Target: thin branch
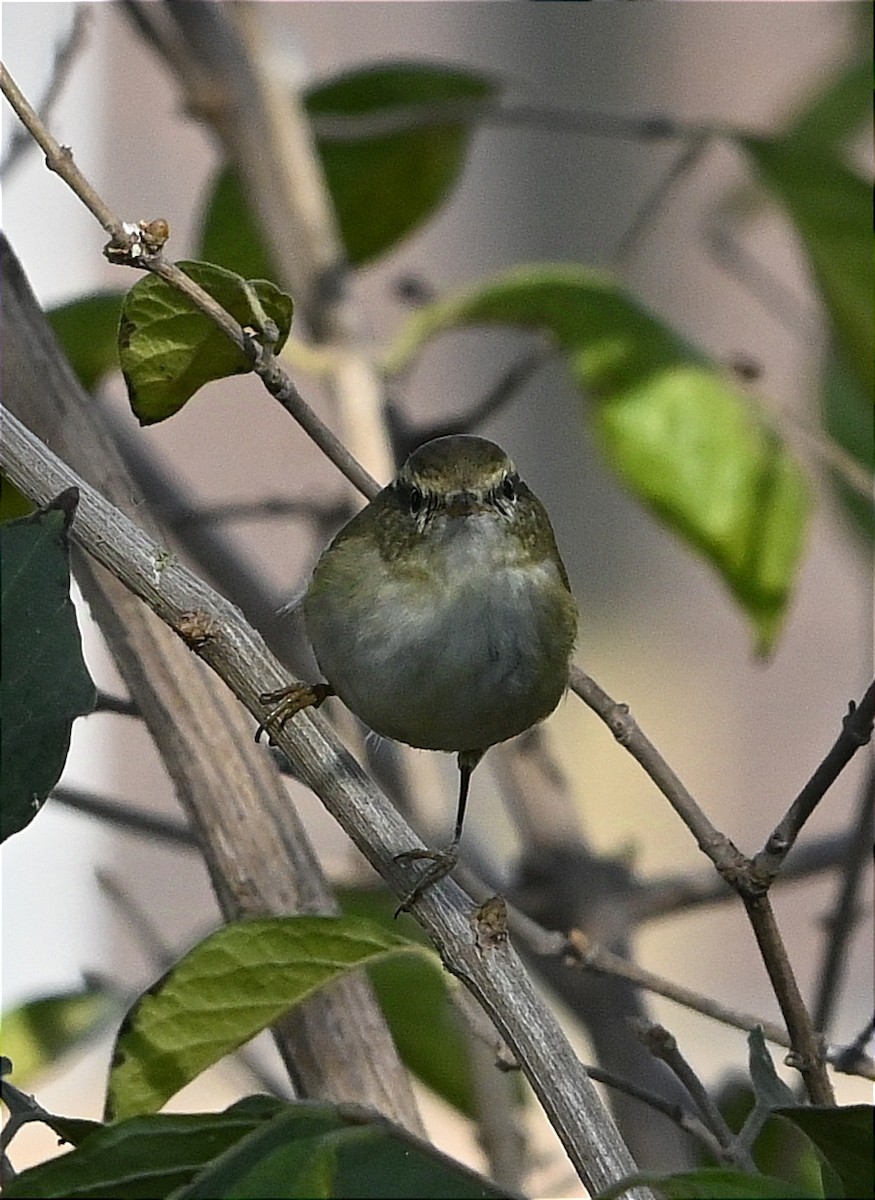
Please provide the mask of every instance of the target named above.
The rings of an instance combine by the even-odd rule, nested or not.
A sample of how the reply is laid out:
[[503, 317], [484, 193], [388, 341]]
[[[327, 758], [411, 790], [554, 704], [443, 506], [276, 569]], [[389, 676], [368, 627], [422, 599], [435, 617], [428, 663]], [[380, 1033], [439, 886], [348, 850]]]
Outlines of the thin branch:
[[857, 898], [865, 868], [871, 859], [875, 818], [875, 766], [870, 762], [859, 800], [858, 812], [847, 841], [847, 854], [832, 912], [822, 923], [826, 934], [826, 944], [813, 1006], [813, 1021], [816, 1029], [826, 1032], [829, 1028], [841, 984], [849, 942], [857, 917]]
[[593, 1080], [638, 1100], [664, 1115], [686, 1133], [699, 1141], [710, 1154], [719, 1162], [724, 1158], [723, 1149], [720, 1142], [712, 1131], [688, 1109], [679, 1104], [674, 1103], [651, 1091], [618, 1076], [614, 1073], [592, 1065], [587, 1065], [586, 1070]]
[[853, 1041], [844, 1046], [834, 1048], [830, 1057], [830, 1061], [837, 1071], [849, 1074], [866, 1074], [859, 1069], [861, 1064], [865, 1065], [872, 1061], [866, 1053], [866, 1047], [871, 1040], [875, 1031], [875, 1016], [865, 1024]]
[[[630, 900], [639, 924], [661, 919], [680, 911], [688, 911], [699, 906], [724, 903], [735, 898], [737, 894], [721, 877], [710, 872], [646, 881]], [[851, 846], [851, 837], [846, 833], [826, 835], [810, 842], [798, 843], [785, 861], [773, 885], [780, 887], [809, 878], [813, 875], [834, 870], [846, 862]]]
[[711, 141], [711, 132], [706, 130], [694, 132], [668, 169], [661, 176], [656, 186], [640, 206], [611, 254], [611, 265], [616, 269], [627, 259], [644, 231], [653, 221], [665, 203], [673, 188], [698, 162]]
[[73, 811], [105, 821], [124, 831], [186, 849], [199, 849], [199, 842], [187, 821], [165, 817], [67, 785], [56, 786], [51, 793], [51, 800]]
[[[264, 717], [259, 697], [266, 687], [289, 683], [286, 675], [236, 609], [175, 560], [168, 561], [161, 548], [58, 459], [11, 414], [6, 415], [0, 462], [12, 481], [34, 501], [43, 504], [69, 487], [79, 488], [80, 498], [70, 535], [146, 603], [207, 663], [215, 669], [257, 719]], [[417, 901], [416, 913], [440, 951], [448, 969], [462, 979], [486, 1009], [519, 1060], [577, 1170], [590, 1190], [597, 1191], [636, 1169], [633, 1160], [553, 1015], [543, 1002], [505, 938], [484, 942], [472, 924], [463, 892], [448, 878], [436, 885]], [[418, 844], [413, 831], [352, 758], [318, 714], [302, 713], [273, 736], [298, 772], [399, 896], [409, 889], [408, 872], [396, 859], [399, 851]]]
[[149, 271], [159, 276], [185, 296], [219, 328], [253, 363], [253, 369], [269, 392], [301, 426], [322, 451], [362, 494], [371, 499], [379, 490], [379, 485], [308, 405], [289, 376], [269, 349], [256, 343], [230, 314], [177, 266], [165, 260], [150, 242], [147, 225], [123, 222], [108, 206], [75, 164], [71, 151], [57, 143], [16, 85], [4, 65], [0, 62], [0, 87], [19, 117], [45, 153], [47, 166], [61, 177], [96, 217], [111, 238], [106, 254], [111, 262]]
[[666, 798], [694, 836], [700, 849], [709, 857], [723, 877], [730, 883], [746, 870], [747, 861], [726, 835], [719, 832], [655, 747], [644, 734], [629, 711], [628, 705], [616, 702], [593, 680], [577, 667], [571, 666], [570, 687], [604, 721], [615, 737], [639, 763]]
[[[616, 977], [642, 989], [664, 997], [702, 1015], [739, 1030], [750, 1032], [759, 1027], [768, 1041], [792, 1051], [793, 1041], [785, 1028], [764, 1018], [738, 1010], [650, 971], [598, 944], [579, 929], [573, 929], [567, 934], [546, 929], [518, 908], [507, 902], [507, 925], [515, 939], [530, 953], [537, 956], [560, 958], [572, 969], [578, 968]], [[875, 1080], [875, 1062], [869, 1057], [856, 1055], [856, 1070], [847, 1072]], [[460, 867], [456, 873], [474, 895], [486, 890], [467, 869]], [[826, 1061], [838, 1064], [843, 1052], [843, 1047], [829, 1046]]]
[[[91, 13], [86, 5], [76, 5], [67, 35], [56, 50], [48, 85], [39, 104], [38, 111], [43, 122], [47, 122], [69, 78], [73, 66], [85, 43], [85, 36]], [[26, 149], [32, 145], [32, 140], [24, 129], [16, 129], [10, 139], [0, 166], [0, 176], [5, 182]]]
[[756, 1167], [748, 1151], [739, 1145], [736, 1138], [716, 1104], [699, 1078], [680, 1050], [673, 1035], [660, 1024], [645, 1025], [640, 1024], [636, 1031], [643, 1042], [655, 1056], [666, 1064], [682, 1084], [698, 1109], [706, 1126], [714, 1135], [721, 1148], [721, 1159], [739, 1166], [743, 1170], [755, 1173]]
[[98, 688], [93, 713], [110, 713], [137, 718], [141, 716], [138, 706], [130, 699], [117, 697]]
[[741, 898], [792, 1041], [791, 1063], [800, 1071], [812, 1102], [825, 1105], [836, 1103], [825, 1067], [825, 1050], [804, 1003], [766, 892], [800, 829], [828, 787], [858, 749], [871, 738], [875, 704], [875, 683], [871, 687], [858, 708], [851, 707], [839, 739], [755, 860], [747, 860], [724, 834], [719, 833], [656, 749], [642, 733], [625, 705], [616, 704], [599, 686], [576, 667], [572, 668], [570, 687], [594, 709], [647, 772], [694, 835], [699, 846]]
[[870, 742], [875, 721], [875, 682], [872, 682], [858, 706], [852, 701], [838, 738], [825, 756], [753, 861], [756, 882], [761, 887], [767, 887], [774, 878], [802, 828], [826, 792], [859, 749]]
[[585, 112], [524, 104], [511, 104], [488, 98], [452, 98], [438, 103], [404, 104], [360, 114], [313, 113], [312, 123], [316, 136], [327, 141], [353, 142], [423, 129], [444, 127], [448, 124], [477, 121], [500, 127], [529, 127], [556, 133], [569, 133], [637, 142], [698, 139], [706, 135], [713, 136], [720, 132], [716, 126], [684, 123], [662, 115], [639, 118], [630, 118], [607, 113]]
[[835, 1096], [826, 1069], [826, 1047], [823, 1039], [815, 1029], [805, 1004], [793, 970], [767, 893], [759, 894], [741, 891], [741, 896], [765, 966], [789, 1032], [793, 1049], [785, 1061], [801, 1073], [812, 1104], [828, 1106], [835, 1105]]
[[419, 426], [414, 430], [402, 430], [404, 443], [398, 458], [403, 458], [420, 442], [453, 433], [470, 432], [478, 429], [486, 420], [500, 412], [529, 380], [535, 372], [556, 355], [552, 348], [539, 347], [521, 356], [507, 369], [479, 400], [475, 401], [465, 412], [454, 418], [425, 426]]
[[0, 62], [0, 88], [28, 131], [45, 153], [47, 167], [62, 178], [92, 213], [111, 238], [111, 245], [123, 249], [129, 249], [131, 245], [131, 232], [106, 204], [75, 164], [71, 150], [60, 145], [49, 132], [44, 123], [22, 93], [2, 62]]
[[767, 1039], [787, 1049], [793, 1045], [787, 1031], [775, 1023], [733, 1008], [708, 996], [662, 977], [618, 955], [595, 943], [579, 930], [572, 930], [566, 938], [562, 938], [565, 959], [568, 965], [623, 979], [636, 986], [663, 997], [728, 1026], [747, 1032], [761, 1026]]

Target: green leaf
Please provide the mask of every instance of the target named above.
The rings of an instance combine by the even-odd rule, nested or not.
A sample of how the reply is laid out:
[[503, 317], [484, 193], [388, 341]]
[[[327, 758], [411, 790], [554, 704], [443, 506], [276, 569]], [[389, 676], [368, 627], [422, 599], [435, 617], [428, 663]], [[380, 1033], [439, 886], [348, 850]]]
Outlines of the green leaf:
[[[310, 116], [371, 116], [426, 103], [435, 112], [435, 122], [426, 127], [391, 134], [363, 137], [318, 137], [317, 144], [349, 263], [356, 267], [379, 257], [425, 222], [445, 201], [463, 168], [473, 117], [460, 118], [453, 110], [454, 101], [488, 99], [496, 93], [496, 86], [482, 75], [422, 62], [372, 66], [349, 72], [311, 89], [304, 100]], [[227, 167], [216, 176], [205, 205], [199, 254], [250, 277], [276, 277], [264, 240], [252, 216], [238, 177]], [[441, 121], [442, 106], [447, 110], [446, 120]]]
[[124, 293], [120, 291], [105, 291], [85, 296], [49, 310], [46, 316], [84, 390], [92, 392], [103, 376], [118, 367], [117, 336]]
[[107, 1102], [107, 1118], [116, 1120], [155, 1110], [193, 1078], [279, 1018], [282, 1014], [346, 971], [399, 951], [429, 953], [419, 944], [356, 918], [314, 917], [285, 917], [247, 920], [225, 926], [201, 941], [132, 1007], [119, 1031], [110, 1075]]
[[78, 491], [71, 487], [41, 511], [0, 527], [0, 555], [2, 559], [2, 648], [3, 670], [0, 680], [0, 719], [2, 723], [2, 754], [0, 758], [0, 789], [3, 799], [0, 815], [0, 841], [28, 826], [61, 775], [68, 752], [73, 720], [94, 708], [96, 693], [82, 657], [80, 635], [70, 594], [68, 531], [78, 500]]
[[[251, 371], [251, 364], [245, 354], [184, 295], [156, 275], [146, 275], [124, 296], [118, 332], [119, 355], [132, 409], [142, 425], [158, 422], [176, 413], [196, 391], [211, 381]], [[273, 348], [278, 353], [288, 337], [293, 311], [292, 299], [266, 280], [247, 281], [230, 271], [202, 262], [181, 262], [176, 265], [203, 288], [243, 326], [261, 330], [261, 312], [276, 324], [280, 335]]]
[[[461, 121], [450, 112], [443, 124], [361, 140], [319, 139], [319, 150], [350, 264], [358, 266], [381, 255], [418, 227], [442, 205], [463, 168], [471, 121]], [[424, 103], [440, 112], [442, 104], [463, 99], [484, 99], [494, 95], [495, 86], [483, 76], [439, 66], [405, 63], [355, 70], [308, 92], [307, 107], [311, 115], [329, 114], [356, 115], [372, 114]]]
[[739, 140], [755, 165], [760, 178], [791, 218], [801, 240], [840, 347], [866, 394], [871, 397], [875, 386], [875, 358], [873, 354], [872, 300], [874, 277], [871, 238], [872, 188], [844, 165], [837, 156], [794, 138], [761, 138], [749, 136]]
[[831, 475], [839, 497], [854, 527], [869, 546], [875, 536], [875, 507], [872, 500], [872, 477], [875, 464], [875, 428], [873, 424], [871, 398], [864, 393], [856, 377], [841, 356], [833, 354], [826, 360], [821, 395], [821, 404], [826, 434], [859, 466], [868, 478], [870, 487], [866, 493], [850, 485], [843, 474], [832, 468]]
[[[476, 1113], [468, 1049], [451, 996], [451, 988], [456, 985], [432, 956], [397, 955], [371, 963], [368, 974], [402, 1061], [425, 1084], [464, 1115], [474, 1117]], [[384, 929], [398, 928], [393, 916], [396, 901], [383, 892], [346, 889], [340, 896], [344, 912], [378, 921]], [[410, 917], [411, 937], [425, 942], [419, 926]]]
[[413, 315], [387, 362], [389, 371], [402, 369], [427, 339], [448, 328], [491, 322], [544, 330], [565, 356], [576, 384], [590, 400], [588, 414], [592, 429], [611, 465], [638, 499], [714, 565], [753, 623], [761, 652], [771, 649], [785, 615], [805, 536], [809, 500], [805, 481], [792, 456], [758, 414], [751, 401], [717, 368], [604, 275], [572, 266], [533, 266], [516, 270]]
[[278, 272], [258, 223], [253, 215], [238, 174], [231, 166], [219, 168], [209, 184], [200, 220], [199, 257], [250, 279], [277, 279]]
[[791, 1121], [808, 1136], [822, 1154], [831, 1169], [839, 1177], [847, 1197], [870, 1197], [875, 1191], [875, 1137], [873, 1133], [873, 1120], [875, 1109], [867, 1104], [832, 1108], [804, 1107], [799, 1106], [787, 1107], [777, 1110], [782, 1116]]
[[842, 66], [813, 96], [808, 99], [783, 131], [783, 136], [801, 146], [805, 145], [821, 150], [841, 150], [843, 144], [871, 120], [872, 96], [872, 57], [865, 57], [858, 62]]
[[17, 1086], [26, 1087], [33, 1079], [55, 1063], [62, 1055], [86, 1043], [103, 1030], [119, 1012], [119, 999], [115, 993], [101, 983], [33, 999], [2, 1015], [2, 1051], [14, 1064], [13, 1079]]
[[246, 1136], [197, 1176], [193, 1183], [173, 1194], [173, 1200], [271, 1198], [275, 1200], [321, 1197], [387, 1198], [438, 1198], [470, 1200], [475, 1197], [502, 1197], [510, 1194], [399, 1129], [364, 1112], [322, 1104], [291, 1104], [268, 1123]]
[[36, 510], [34, 505], [6, 476], [0, 476], [0, 522], [12, 520], [32, 514]]
[[4, 1187], [4, 1197], [68, 1197], [72, 1200], [112, 1197], [123, 1200], [154, 1200], [188, 1184], [199, 1170], [248, 1133], [273, 1116], [274, 1110], [247, 1109], [236, 1105], [223, 1113], [197, 1114], [166, 1114], [141, 1116], [110, 1126], [97, 1126], [75, 1150], [22, 1172]]
[[599, 1193], [593, 1200], [615, 1200], [634, 1186], [650, 1187], [671, 1200], [821, 1200], [818, 1193], [801, 1191], [799, 1185], [775, 1177], [748, 1174], [731, 1168], [704, 1168], [696, 1171], [669, 1175], [642, 1173], [627, 1177], [624, 1181]]

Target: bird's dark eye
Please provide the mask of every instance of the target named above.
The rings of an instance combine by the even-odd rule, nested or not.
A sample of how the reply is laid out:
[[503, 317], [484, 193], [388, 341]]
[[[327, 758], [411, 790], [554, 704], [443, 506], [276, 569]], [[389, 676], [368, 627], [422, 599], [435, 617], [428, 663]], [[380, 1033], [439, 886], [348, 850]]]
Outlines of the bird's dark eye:
[[417, 487], [410, 487], [408, 494], [408, 504], [411, 513], [415, 515], [422, 509], [424, 502], [424, 495]]
[[509, 500], [515, 500], [517, 493], [517, 480], [515, 476], [508, 475], [504, 479], [501, 485], [501, 490], [504, 496]]

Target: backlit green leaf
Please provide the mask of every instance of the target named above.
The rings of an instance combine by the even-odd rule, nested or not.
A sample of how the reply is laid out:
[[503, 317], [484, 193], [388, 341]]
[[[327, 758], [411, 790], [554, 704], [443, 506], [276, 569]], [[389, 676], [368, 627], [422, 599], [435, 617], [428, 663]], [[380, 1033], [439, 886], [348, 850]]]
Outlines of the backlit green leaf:
[[778, 1110], [782, 1116], [791, 1121], [810, 1138], [842, 1183], [845, 1195], [852, 1198], [875, 1195], [875, 1108], [863, 1104], [830, 1108], [793, 1106]]
[[117, 996], [105, 986], [95, 985], [33, 999], [3, 1014], [0, 1035], [3, 1054], [12, 1060], [14, 1068], [12, 1078], [17, 1087], [26, 1088], [33, 1079], [55, 1063], [59, 1057], [85, 1043], [104, 1029], [109, 1021], [119, 1013], [120, 1004]]
[[771, 648], [784, 618], [803, 545], [808, 509], [807, 486], [793, 458], [748, 399], [724, 373], [604, 275], [574, 266], [536, 266], [518, 269], [469, 291], [413, 315], [387, 363], [389, 371], [403, 368], [427, 340], [445, 329], [476, 324], [500, 323], [542, 330], [564, 354], [574, 379], [587, 401], [587, 420], [607, 459], [629, 488], [656, 515], [706, 557], [718, 571], [755, 626], [760, 651]]
[[190, 1080], [278, 1019], [281, 1015], [345, 971], [400, 951], [428, 953], [421, 945], [357, 918], [311, 917], [249, 919], [223, 927], [195, 946], [155, 985], [136, 1002], [123, 1023], [117, 1039], [108, 1088], [107, 1116], [114, 1120], [156, 1110]]
[[791, 218], [801, 240], [840, 347], [869, 398], [875, 387], [875, 359], [873, 355], [873, 297], [872, 196], [872, 188], [844, 165], [838, 157], [807, 142], [800, 143], [795, 139], [746, 137], [739, 140], [757, 167], [760, 178]]

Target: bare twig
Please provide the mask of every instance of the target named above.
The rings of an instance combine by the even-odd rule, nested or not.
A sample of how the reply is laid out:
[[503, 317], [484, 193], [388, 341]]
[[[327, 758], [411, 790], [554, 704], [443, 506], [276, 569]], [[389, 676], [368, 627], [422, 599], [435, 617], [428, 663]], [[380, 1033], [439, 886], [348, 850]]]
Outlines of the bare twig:
[[666, 171], [661, 176], [656, 186], [640, 206], [611, 254], [611, 265], [616, 269], [627, 259], [646, 228], [652, 223], [676, 184], [696, 165], [711, 142], [711, 131], [695, 131], [690, 135], [689, 140]]
[[571, 930], [567, 939], [563, 938], [566, 961], [569, 965], [624, 979], [634, 985], [671, 1000], [689, 1009], [734, 1028], [749, 1032], [761, 1026], [767, 1039], [789, 1050], [792, 1044], [786, 1030], [781, 1026], [752, 1014], [737, 1010], [710, 997], [660, 976], [620, 956], [593, 942], [578, 930]]
[[875, 715], [875, 682], [872, 683], [858, 705], [851, 703], [839, 736], [768, 839], [764, 847], [753, 860], [756, 884], [766, 888], [777, 873], [800, 831], [826, 792], [857, 751], [871, 740]]
[[511, 104], [487, 97], [446, 99], [438, 103], [404, 104], [360, 114], [318, 113], [313, 115], [312, 122], [316, 135], [326, 140], [351, 142], [427, 128], [439, 128], [455, 122], [479, 122], [499, 126], [539, 128], [547, 131], [634, 141], [690, 140], [720, 133], [716, 126], [683, 123], [662, 115], [639, 118], [630, 118], [611, 114], [550, 108], [519, 103]]
[[701, 850], [709, 857], [725, 879], [730, 883], [744, 872], [747, 861], [726, 835], [718, 831], [683, 784], [642, 731], [630, 713], [627, 705], [615, 702], [599, 685], [576, 666], [571, 666], [570, 687], [608, 726], [616, 738], [641, 765], [693, 834]]
[[[735, 898], [736, 894], [721, 877], [712, 871], [669, 878], [644, 881], [630, 901], [640, 924], [658, 920], [679, 911], [687, 911], [698, 906], [724, 903]], [[844, 865], [851, 850], [851, 839], [848, 833], [837, 833], [823, 836], [809, 842], [798, 842], [785, 861], [772, 886], [782, 887]]]
[[736, 890], [742, 900], [794, 1047], [789, 1060], [801, 1073], [813, 1103], [829, 1105], [836, 1101], [825, 1068], [825, 1052], [802, 997], [766, 892], [803, 824], [829, 786], [857, 750], [870, 739], [875, 708], [875, 683], [870, 688], [859, 706], [850, 710], [839, 738], [768, 841], [765, 848], [753, 861], [744, 857], [725, 835], [718, 832], [685, 787], [631, 718], [627, 706], [616, 704], [600, 687], [575, 667], [571, 675], [571, 686], [602, 718], [653, 779], [726, 881]]
[[187, 822], [158, 815], [71, 786], [63, 785], [53, 789], [50, 799], [73, 811], [105, 821], [122, 830], [174, 846], [195, 850], [199, 848], [198, 839]]
[[[86, 5], [79, 5], [74, 9], [71, 23], [66, 36], [56, 50], [48, 85], [39, 104], [38, 109], [41, 119], [47, 122], [69, 78], [72, 67], [84, 46], [87, 26], [92, 14]], [[24, 129], [16, 129], [10, 139], [0, 166], [0, 176], [6, 181], [10, 172], [16, 166], [25, 150], [32, 145], [32, 140]]]
[[4, 65], [0, 62], [0, 86], [13, 108], [45, 153], [47, 166], [61, 177], [96, 217], [111, 238], [107, 251], [109, 261], [149, 271], [161, 277], [184, 295], [253, 361], [253, 369], [269, 392], [301, 426], [339, 470], [370, 500], [379, 489], [378, 484], [307, 404], [288, 375], [270, 350], [256, 343], [230, 314], [176, 265], [165, 260], [160, 251], [153, 251], [143, 238], [138, 224], [125, 223], [113, 212], [75, 164], [71, 152], [57, 143], [11, 78]]
[[45, 153], [47, 167], [62, 178], [92, 213], [110, 237], [112, 246], [127, 250], [131, 245], [131, 233], [106, 204], [75, 164], [71, 150], [60, 145], [49, 132], [44, 123], [20, 90], [2, 62], [0, 62], [0, 88], [28, 131]]
[[824, 1041], [814, 1028], [794, 973], [767, 893], [758, 894], [743, 890], [740, 894], [770, 980], [789, 1032], [793, 1049], [785, 1061], [800, 1072], [812, 1103], [826, 1106], [835, 1105], [835, 1096], [825, 1067], [826, 1050]]
[[823, 1032], [828, 1030], [841, 984], [849, 940], [857, 917], [857, 898], [865, 868], [871, 858], [875, 817], [875, 766], [870, 762], [859, 800], [858, 812], [847, 841], [847, 854], [832, 912], [823, 922], [827, 938], [812, 1010], [815, 1028]]
[[716, 1160], [720, 1161], [724, 1158], [722, 1145], [715, 1135], [704, 1123], [685, 1107], [667, 1100], [661, 1096], [613, 1073], [592, 1065], [587, 1065], [586, 1070], [593, 1080], [638, 1100], [664, 1115], [682, 1130], [700, 1142]]
[[756, 1167], [748, 1151], [740, 1145], [719, 1109], [689, 1063], [681, 1052], [673, 1035], [661, 1025], [654, 1024], [640, 1027], [635, 1031], [651, 1052], [669, 1067], [682, 1084], [698, 1109], [706, 1126], [714, 1135], [721, 1148], [721, 1157], [725, 1161], [734, 1163], [744, 1170], [755, 1173]]
[[134, 702], [127, 698], [121, 698], [110, 694], [98, 688], [95, 705], [93, 711], [127, 716], [137, 718], [141, 715], [138, 708]]

